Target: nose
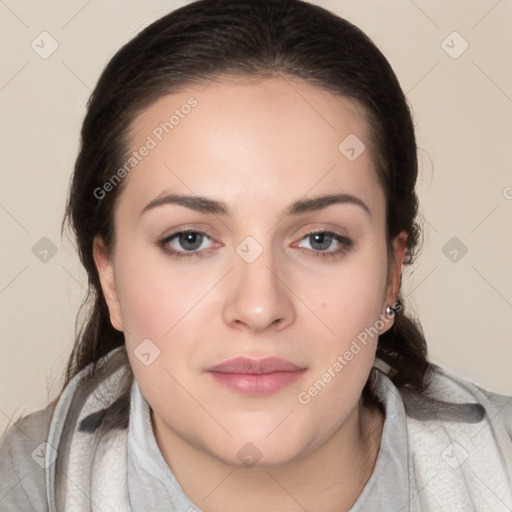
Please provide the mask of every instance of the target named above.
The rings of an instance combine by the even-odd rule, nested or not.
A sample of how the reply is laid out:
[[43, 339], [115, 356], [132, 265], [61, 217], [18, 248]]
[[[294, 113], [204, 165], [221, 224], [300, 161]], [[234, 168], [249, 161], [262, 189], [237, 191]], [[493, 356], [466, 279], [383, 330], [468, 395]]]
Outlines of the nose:
[[292, 299], [292, 293], [285, 281], [285, 277], [279, 275], [271, 259], [264, 256], [265, 252], [254, 262], [248, 263], [240, 259], [231, 273], [228, 295], [223, 308], [223, 317], [226, 324], [238, 329], [246, 329], [257, 333], [272, 329], [282, 329], [291, 324], [295, 319], [296, 314]]

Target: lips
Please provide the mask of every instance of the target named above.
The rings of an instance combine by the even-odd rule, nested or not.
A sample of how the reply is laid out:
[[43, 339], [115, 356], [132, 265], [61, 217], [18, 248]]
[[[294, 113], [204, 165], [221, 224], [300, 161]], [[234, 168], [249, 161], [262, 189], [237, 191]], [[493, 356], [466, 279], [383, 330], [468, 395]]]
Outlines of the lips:
[[223, 362], [208, 369], [207, 373], [211, 375], [216, 382], [231, 390], [242, 394], [251, 395], [266, 395], [274, 393], [288, 386], [300, 378], [307, 370], [307, 368], [297, 366], [289, 361], [280, 358], [270, 357], [258, 360], [244, 357], [240, 357]]
[[273, 357], [269, 357], [261, 360], [239, 357], [240, 358], [231, 359], [209, 369], [210, 372], [222, 373], [245, 374], [267, 374], [275, 372], [297, 371], [303, 369], [296, 365], [284, 359]]

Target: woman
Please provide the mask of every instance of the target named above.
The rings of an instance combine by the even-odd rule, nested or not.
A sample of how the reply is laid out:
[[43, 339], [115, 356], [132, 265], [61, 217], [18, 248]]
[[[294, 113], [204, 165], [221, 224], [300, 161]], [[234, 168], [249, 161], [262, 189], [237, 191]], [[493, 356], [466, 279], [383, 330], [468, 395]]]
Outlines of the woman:
[[298, 0], [202, 0], [185, 6], [153, 23], [113, 56], [90, 98], [65, 216], [76, 234], [79, 253], [90, 280], [88, 318], [77, 338], [61, 395], [45, 409], [24, 418], [2, 438], [2, 511], [22, 507], [40, 510], [312, 511], [371, 510], [506, 510], [512, 508], [512, 419], [509, 398], [485, 391], [428, 362], [421, 327], [407, 316], [400, 292], [402, 266], [411, 262], [418, 244], [415, 135], [407, 102], [385, 57], [358, 28], [320, 8]]

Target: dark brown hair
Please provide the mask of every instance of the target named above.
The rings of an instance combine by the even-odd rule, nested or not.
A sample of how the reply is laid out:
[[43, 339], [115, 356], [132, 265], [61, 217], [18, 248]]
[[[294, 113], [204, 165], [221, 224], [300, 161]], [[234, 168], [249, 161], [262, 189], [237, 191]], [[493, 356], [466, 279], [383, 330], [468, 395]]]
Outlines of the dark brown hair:
[[[356, 100], [369, 119], [375, 142], [376, 166], [387, 199], [387, 231], [388, 243], [403, 230], [408, 234], [406, 263], [411, 263], [419, 240], [415, 186], [418, 171], [415, 135], [410, 110], [396, 77], [386, 58], [363, 32], [352, 24], [322, 8], [299, 0], [200, 0], [191, 3], [157, 20], [117, 52], [105, 68], [89, 100], [81, 134], [81, 145], [72, 176], [63, 229], [68, 221], [75, 234], [80, 258], [88, 274], [89, 290], [81, 311], [83, 316], [78, 325], [76, 342], [69, 360], [64, 386], [81, 370], [92, 363], [93, 369], [100, 358], [124, 343], [123, 334], [112, 327], [93, 258], [93, 238], [99, 234], [111, 250], [114, 234], [113, 211], [123, 183], [100, 199], [93, 193], [112, 177], [127, 159], [129, 130], [135, 117], [161, 96], [175, 92], [191, 84], [205, 83], [223, 75], [265, 77], [279, 76], [297, 78], [335, 94]], [[377, 356], [389, 366], [387, 374], [397, 386], [419, 391], [425, 389], [429, 368], [425, 341], [419, 325], [401, 310], [396, 313], [393, 328], [379, 337]], [[372, 373], [363, 394], [370, 404], [372, 396]]]

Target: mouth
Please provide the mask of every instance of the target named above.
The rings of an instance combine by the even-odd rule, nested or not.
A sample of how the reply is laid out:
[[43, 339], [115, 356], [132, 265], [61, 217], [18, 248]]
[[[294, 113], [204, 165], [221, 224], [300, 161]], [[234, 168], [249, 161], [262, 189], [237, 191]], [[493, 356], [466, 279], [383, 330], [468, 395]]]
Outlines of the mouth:
[[243, 357], [239, 357], [224, 362], [208, 369], [206, 373], [210, 374], [217, 383], [231, 390], [241, 394], [257, 396], [273, 394], [285, 388], [302, 377], [308, 368], [298, 366], [286, 360], [278, 358], [272, 357], [261, 359], [254, 359]]

